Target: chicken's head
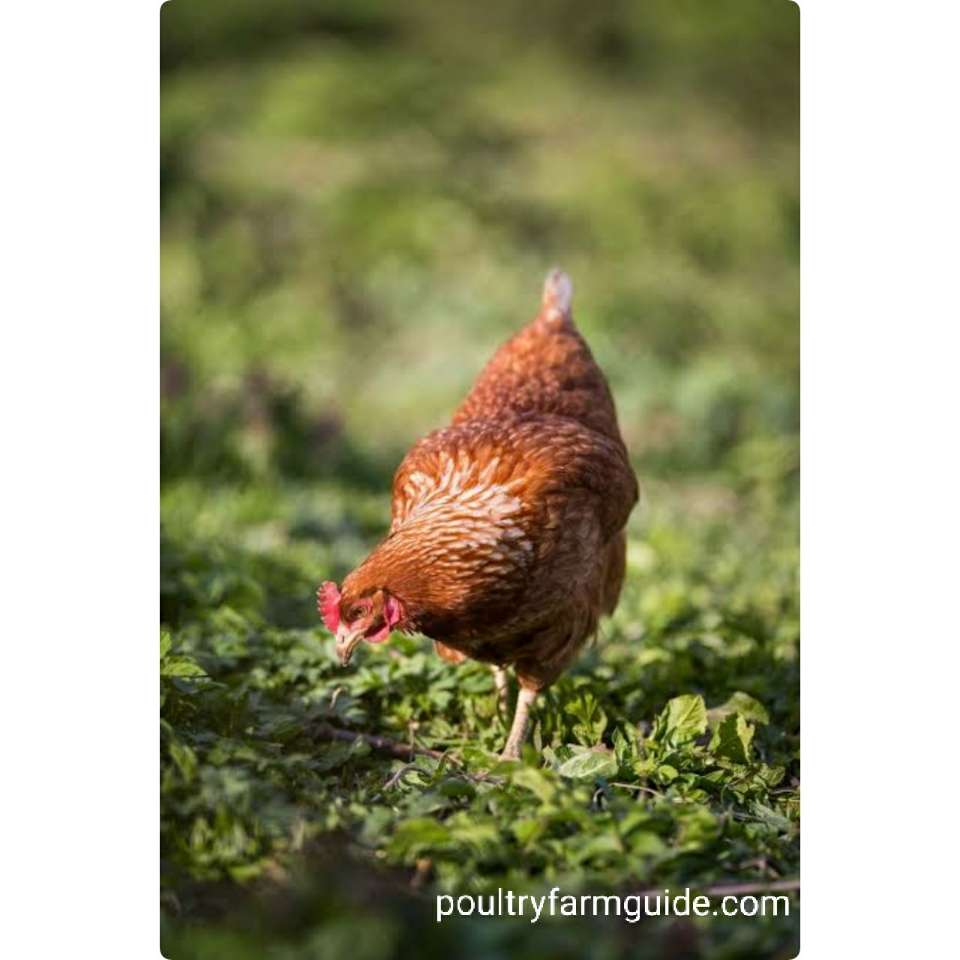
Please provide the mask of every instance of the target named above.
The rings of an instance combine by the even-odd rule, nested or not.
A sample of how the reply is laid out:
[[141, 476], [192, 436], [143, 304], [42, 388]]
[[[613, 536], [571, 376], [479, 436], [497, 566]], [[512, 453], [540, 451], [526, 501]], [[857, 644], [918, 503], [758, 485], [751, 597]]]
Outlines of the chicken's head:
[[336, 636], [336, 653], [342, 665], [348, 665], [355, 648], [364, 640], [370, 643], [380, 643], [386, 640], [392, 630], [402, 623], [405, 617], [402, 602], [382, 587], [364, 591], [361, 595], [354, 595], [345, 582], [343, 595], [335, 583], [328, 581], [323, 583], [317, 592], [318, 609], [327, 628]]

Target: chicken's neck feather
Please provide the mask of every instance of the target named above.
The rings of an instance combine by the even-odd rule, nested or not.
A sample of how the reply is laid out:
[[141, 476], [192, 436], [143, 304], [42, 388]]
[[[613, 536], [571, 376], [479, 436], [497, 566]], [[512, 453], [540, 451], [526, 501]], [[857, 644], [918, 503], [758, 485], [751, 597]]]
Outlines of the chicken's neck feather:
[[440, 617], [460, 614], [479, 601], [487, 607], [515, 591], [518, 577], [533, 559], [534, 546], [527, 530], [530, 518], [520, 497], [501, 485], [490, 484], [443, 491], [433, 490], [431, 496], [425, 496], [352, 575], [355, 590], [383, 586], [399, 597], [412, 616]]

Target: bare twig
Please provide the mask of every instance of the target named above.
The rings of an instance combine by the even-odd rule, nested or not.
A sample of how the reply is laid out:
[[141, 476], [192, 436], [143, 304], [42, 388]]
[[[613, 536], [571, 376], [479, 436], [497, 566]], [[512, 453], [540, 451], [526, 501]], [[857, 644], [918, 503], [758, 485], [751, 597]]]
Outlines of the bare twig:
[[332, 712], [335, 709], [337, 700], [341, 693], [348, 689], [342, 685], [338, 685], [334, 690], [331, 696], [330, 703], [330, 708]]
[[411, 762], [404, 765], [392, 774], [384, 784], [383, 790], [388, 790], [401, 780], [408, 773], [415, 770], [419, 770], [415, 762]]
[[438, 760], [446, 756], [443, 752], [424, 747], [408, 744], [404, 744], [386, 737], [338, 728], [324, 722], [315, 728], [315, 733], [320, 739], [351, 742], [360, 739], [373, 749], [401, 759], [409, 759], [415, 755], [426, 755]]
[[[359, 739], [367, 744], [373, 749], [399, 759], [410, 761], [417, 755], [429, 757], [448, 764], [456, 770], [458, 774], [473, 783], [485, 782], [498, 784], [503, 782], [502, 778], [491, 777], [488, 770], [477, 775], [469, 772], [462, 762], [446, 751], [440, 751], [412, 744], [405, 744], [387, 737], [342, 729], [326, 723], [319, 723], [313, 729], [314, 735], [323, 740], [342, 741], [352, 743]], [[393, 785], [395, 774], [384, 785], [385, 789]], [[400, 776], [404, 775], [410, 770], [402, 769]]]
[[712, 896], [727, 895], [748, 895], [758, 893], [800, 891], [800, 877], [789, 879], [772, 881], [721, 885], [717, 885], [706, 888], [705, 893]]
[[[704, 888], [696, 892], [710, 896], [721, 896], [725, 895], [740, 896], [779, 892], [800, 891], [800, 878], [760, 882], [750, 882], [716, 885]], [[646, 896], [663, 895], [663, 889], [649, 889], [639, 891], [637, 896]]]
[[611, 781], [609, 785], [614, 787], [618, 787], [645, 792], [657, 797], [662, 797], [665, 795], [651, 788], [636, 784], [632, 784], [621, 782]]
[[421, 858], [416, 861], [415, 872], [410, 882], [411, 889], [420, 890], [428, 880], [433, 868], [433, 861], [429, 858]]

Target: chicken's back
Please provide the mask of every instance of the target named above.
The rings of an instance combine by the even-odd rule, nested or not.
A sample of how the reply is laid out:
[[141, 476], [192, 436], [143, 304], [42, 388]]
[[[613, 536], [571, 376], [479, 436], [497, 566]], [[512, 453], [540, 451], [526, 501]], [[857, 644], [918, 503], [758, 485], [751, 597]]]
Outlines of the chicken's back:
[[574, 325], [571, 313], [572, 286], [568, 275], [555, 269], [546, 278], [541, 309], [537, 317], [501, 347], [480, 374], [471, 391], [455, 413], [452, 421], [454, 425], [477, 420], [503, 420], [515, 415], [537, 413], [568, 417], [601, 434], [621, 442], [612, 395], [606, 381], [587, 344]]
[[604, 376], [571, 319], [571, 287], [566, 274], [556, 270], [547, 277], [540, 314], [495, 353], [447, 427], [433, 432], [412, 447], [394, 475], [391, 534], [352, 577], [390, 586], [412, 612], [415, 626], [437, 642], [440, 655], [455, 662], [465, 657], [514, 666], [522, 687], [538, 690], [552, 684], [595, 630], [600, 616], [615, 609], [625, 573], [625, 524], [638, 496], [638, 487], [617, 423], [613, 399]]

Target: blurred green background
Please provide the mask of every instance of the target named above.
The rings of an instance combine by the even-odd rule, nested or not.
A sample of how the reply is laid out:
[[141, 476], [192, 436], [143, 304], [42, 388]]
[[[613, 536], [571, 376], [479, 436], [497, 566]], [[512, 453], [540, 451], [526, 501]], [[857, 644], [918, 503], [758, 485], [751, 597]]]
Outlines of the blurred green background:
[[[169, 956], [281, 956], [326, 956], [354, 938], [324, 877], [301, 871], [323, 896], [270, 911], [240, 934], [229, 905], [265, 872], [305, 812], [296, 777], [264, 753], [263, 711], [320, 702], [319, 691], [337, 682], [312, 606], [315, 583], [349, 570], [387, 527], [391, 473], [413, 440], [445, 421], [495, 347], [535, 313], [544, 272], [560, 264], [575, 280], [575, 318], [610, 381], [645, 498], [631, 521], [630, 574], [621, 609], [607, 633], [610, 646], [558, 687], [560, 697], [587, 684], [609, 717], [655, 718], [669, 697], [694, 691], [713, 704], [742, 689], [764, 702], [772, 721], [756, 740], [760, 759], [783, 767], [792, 796], [762, 800], [793, 826], [778, 828], [780, 867], [746, 870], [750, 878], [787, 876], [797, 865], [795, 802], [798, 794], [797, 531], [799, 311], [799, 35], [797, 6], [788, 0], [447, 2], [170, 0], [161, 11], [161, 611], [178, 664], [165, 673], [163, 819], [165, 950]], [[753, 922], [688, 933], [670, 926], [642, 940], [650, 956], [791, 956], [797, 931]], [[384, 884], [382, 922], [357, 949], [363, 957], [392, 956], [403, 930], [426, 922], [387, 879], [356, 875], [353, 885]], [[450, 702], [388, 707], [372, 684], [351, 692], [396, 733], [418, 708], [424, 743], [450, 744]], [[486, 957], [537, 950], [548, 942], [479, 927], [436, 944]], [[584, 927], [559, 939], [596, 956], [645, 955], [636, 941]], [[314, 816], [315, 839], [359, 822], [326, 815], [353, 789], [328, 774], [310, 796], [328, 819]], [[722, 868], [662, 873], [679, 881], [739, 876], [730, 861]], [[591, 680], [616, 663], [635, 686], [608, 690]], [[592, 873], [587, 859], [581, 884], [622, 882]], [[213, 782], [224, 768], [246, 771], [239, 782]], [[314, 672], [283, 674], [298, 655]], [[359, 784], [374, 760], [358, 758]], [[559, 720], [543, 729], [563, 742]], [[492, 750], [501, 728], [485, 724]], [[347, 918], [365, 908], [343, 902]], [[441, 937], [428, 923], [418, 937]]]

